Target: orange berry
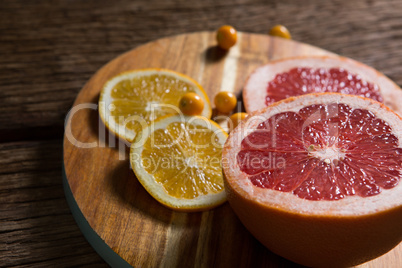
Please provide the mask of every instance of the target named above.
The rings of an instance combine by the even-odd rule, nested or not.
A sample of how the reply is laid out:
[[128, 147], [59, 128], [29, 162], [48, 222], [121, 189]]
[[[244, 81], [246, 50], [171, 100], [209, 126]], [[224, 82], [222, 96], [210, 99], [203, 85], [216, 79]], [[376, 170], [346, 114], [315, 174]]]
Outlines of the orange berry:
[[189, 92], [182, 96], [182, 97], [179, 102], [179, 107], [182, 113], [186, 115], [200, 115], [202, 112], [204, 108], [204, 102], [202, 98], [200, 96], [193, 92]]
[[230, 116], [229, 118], [229, 122], [228, 122], [230, 130], [231, 131], [236, 128], [241, 121], [245, 119], [248, 115], [247, 113], [239, 112], [241, 113], [236, 113]]
[[237, 33], [236, 29], [231, 26], [227, 25], [224, 25], [219, 28], [217, 32], [217, 41], [220, 48], [227, 50], [236, 44], [237, 40]]
[[287, 39], [291, 39], [291, 35], [289, 31], [285, 26], [281, 25], [276, 25], [270, 29], [269, 35], [274, 36], [276, 36], [281, 37]]
[[237, 103], [237, 99], [235, 95], [233, 93], [225, 91], [221, 91], [215, 96], [214, 101], [216, 108], [219, 112], [226, 114], [229, 113], [236, 107]]

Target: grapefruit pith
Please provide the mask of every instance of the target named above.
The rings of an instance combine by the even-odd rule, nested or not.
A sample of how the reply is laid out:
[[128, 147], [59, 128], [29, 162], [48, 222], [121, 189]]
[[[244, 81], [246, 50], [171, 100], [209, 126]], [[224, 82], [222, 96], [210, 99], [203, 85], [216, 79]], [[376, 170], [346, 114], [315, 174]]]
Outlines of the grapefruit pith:
[[249, 77], [246, 82], [243, 92], [243, 98], [246, 111], [249, 113], [265, 107], [277, 101], [290, 97], [313, 93], [330, 92], [357, 95], [373, 99], [383, 103], [400, 114], [402, 114], [402, 107], [399, 105], [402, 101], [402, 90], [393, 82], [383, 74], [370, 67], [356, 61], [339, 56], [309, 56], [307, 57], [297, 57], [273, 61], [256, 69]]
[[397, 245], [402, 239], [402, 128], [402, 118], [384, 105], [371, 99], [356, 96], [333, 93], [306, 94], [281, 101], [248, 116], [236, 129], [231, 132], [223, 150], [223, 158], [222, 162], [228, 201], [247, 229], [268, 248], [277, 254], [303, 265], [318, 267], [339, 267], [356, 265], [377, 257], [385, 253]]

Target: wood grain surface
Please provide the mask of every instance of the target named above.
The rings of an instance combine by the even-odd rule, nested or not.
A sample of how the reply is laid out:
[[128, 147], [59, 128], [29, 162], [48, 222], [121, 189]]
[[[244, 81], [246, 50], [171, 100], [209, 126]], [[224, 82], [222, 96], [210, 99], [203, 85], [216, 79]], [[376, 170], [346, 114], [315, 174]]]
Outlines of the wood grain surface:
[[[212, 31], [224, 24], [234, 25], [238, 30], [246, 32], [267, 33], [270, 27], [278, 23], [286, 25], [291, 31], [293, 38], [363, 62], [383, 72], [401, 86], [402, 82], [402, 22], [400, 13], [402, 2], [398, 0], [336, 0], [330, 1], [310, 0], [301, 2], [288, 0], [274, 1], [255, 0], [219, 1], [212, 0], [200, 1], [126, 0], [112, 1], [40, 0], [36, 1], [2, 0], [0, 4], [0, 244], [0, 267], [73, 267], [80, 266], [108, 267], [85, 240], [75, 223], [66, 204], [61, 184], [62, 142], [64, 127], [64, 120], [78, 93], [91, 76], [106, 63], [121, 54], [137, 46], [159, 38], [183, 33], [208, 30]], [[401, 257], [396, 257], [395, 267], [400, 267]], [[255, 248], [254, 256], [263, 249]]]
[[[64, 143], [64, 161], [67, 179], [76, 202], [89, 224], [113, 251], [134, 267], [153, 267], [157, 266], [170, 267], [232, 267], [238, 265], [242, 267], [292, 266], [296, 265], [271, 253], [252, 237], [235, 216], [228, 204], [203, 213], [180, 213], [171, 211], [158, 203], [143, 189], [130, 168], [126, 144], [120, 145], [113, 139], [105, 139], [105, 130], [97, 115], [97, 110], [86, 108], [74, 113], [67, 122]], [[293, 41], [256, 34], [240, 33], [237, 44], [226, 53], [216, 46], [215, 35], [212, 31], [186, 34], [157, 40], [139, 47], [120, 56], [103, 67], [92, 77], [79, 94], [73, 106], [97, 104], [100, 91], [105, 82], [117, 74], [128, 70], [153, 67], [173, 69], [196, 79], [206, 90], [211, 100], [219, 90], [228, 90], [240, 94], [246, 78], [255, 68], [271, 60], [295, 56], [332, 54], [321, 49]], [[376, 267], [372, 265], [393, 266], [402, 255], [402, 246], [372, 263], [365, 264], [361, 267]], [[93, 148], [84, 148], [81, 144], [94, 143]]]

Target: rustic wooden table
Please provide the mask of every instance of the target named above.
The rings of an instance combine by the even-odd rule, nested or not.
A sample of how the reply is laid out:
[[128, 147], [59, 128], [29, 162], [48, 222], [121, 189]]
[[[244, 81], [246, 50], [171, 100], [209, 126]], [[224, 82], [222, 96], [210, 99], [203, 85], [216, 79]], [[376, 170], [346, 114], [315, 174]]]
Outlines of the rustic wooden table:
[[77, 226], [66, 203], [62, 185], [61, 173], [64, 120], [77, 94], [89, 78], [102, 66], [120, 54], [148, 41], [176, 34], [217, 29], [220, 25], [229, 24], [244, 32], [267, 33], [270, 27], [278, 23], [286, 25], [291, 31], [293, 38], [363, 62], [383, 72], [401, 86], [402, 82], [402, 2], [397, 0], [313, 1], [251, 1], [239, 0], [234, 3], [213, 1], [164, 1], [160, 0], [120, 1], [25, 1], [3, 0], [0, 4], [0, 230], [0, 267], [28, 267], [81, 266], [108, 267], [86, 241]]

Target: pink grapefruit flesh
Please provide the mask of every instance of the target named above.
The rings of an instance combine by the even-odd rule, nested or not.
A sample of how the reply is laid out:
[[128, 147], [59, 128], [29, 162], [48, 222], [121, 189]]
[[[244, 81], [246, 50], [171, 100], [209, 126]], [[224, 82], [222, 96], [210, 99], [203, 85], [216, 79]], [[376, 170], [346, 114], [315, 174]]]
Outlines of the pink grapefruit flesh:
[[376, 100], [382, 102], [383, 100], [378, 87], [376, 84], [366, 82], [358, 75], [352, 73], [342, 68], [329, 68], [331, 69], [321, 68], [316, 69], [305, 67], [296, 67], [284, 73], [277, 74], [274, 79], [269, 82], [267, 86], [266, 104], [268, 105], [286, 98], [310, 93], [333, 92], [347, 94], [358, 95]]
[[260, 67], [250, 74], [243, 89], [243, 99], [246, 112], [250, 113], [263, 108], [275, 102], [294, 96], [298, 96], [311, 93], [316, 93], [329, 92], [356, 95], [373, 99], [383, 103], [390, 108], [400, 114], [402, 114], [402, 90], [391, 80], [381, 73], [370, 67], [354, 60], [335, 55], [333, 56], [311, 56], [290, 58], [272, 61], [267, 64]]
[[237, 161], [241, 171], [247, 174], [250, 181], [257, 187], [274, 189], [279, 191], [290, 192], [301, 198], [313, 200], [337, 200], [349, 195], [356, 195], [365, 197], [379, 194], [383, 190], [395, 187], [400, 182], [402, 166], [402, 150], [399, 146], [399, 141], [388, 124], [383, 120], [378, 118], [370, 111], [363, 109], [353, 109], [345, 104], [331, 103], [326, 105], [316, 104], [305, 107], [296, 112], [284, 112], [276, 114], [258, 125], [256, 131], [247, 136], [241, 143], [241, 148], [237, 156]]

